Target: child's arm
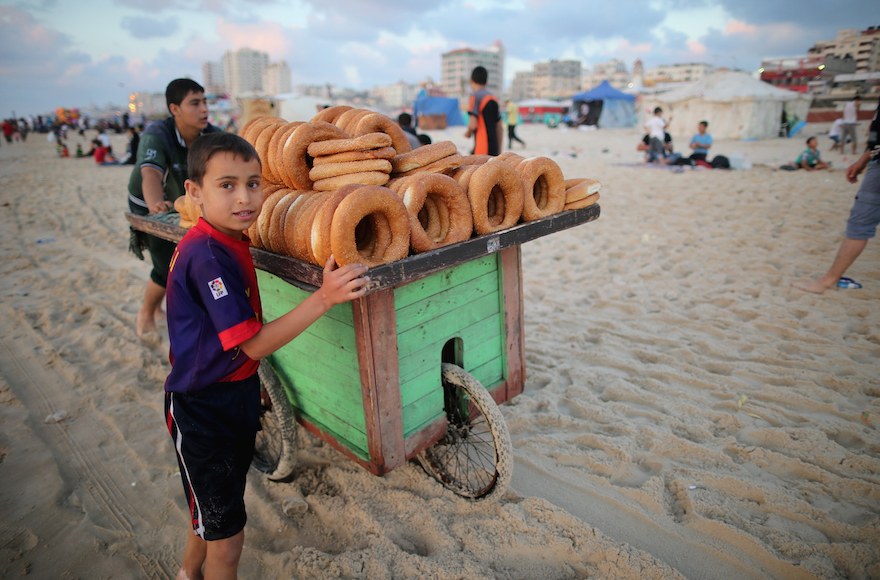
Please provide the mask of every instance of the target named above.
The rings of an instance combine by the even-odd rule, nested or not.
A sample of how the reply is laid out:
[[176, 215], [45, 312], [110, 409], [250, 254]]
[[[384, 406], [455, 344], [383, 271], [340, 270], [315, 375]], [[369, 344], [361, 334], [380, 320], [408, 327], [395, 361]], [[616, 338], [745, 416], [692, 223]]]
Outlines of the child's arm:
[[364, 296], [366, 290], [363, 286], [370, 280], [362, 275], [368, 270], [365, 266], [358, 264], [351, 264], [337, 268], [332, 255], [325, 264], [322, 286], [292, 310], [272, 322], [264, 324], [258, 333], [239, 346], [248, 357], [255, 360], [263, 359], [291, 341], [333, 306]]

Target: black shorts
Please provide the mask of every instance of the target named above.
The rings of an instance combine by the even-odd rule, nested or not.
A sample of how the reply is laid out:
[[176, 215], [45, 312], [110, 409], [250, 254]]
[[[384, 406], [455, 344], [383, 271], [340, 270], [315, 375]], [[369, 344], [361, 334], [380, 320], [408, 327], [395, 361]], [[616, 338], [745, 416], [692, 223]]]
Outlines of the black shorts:
[[166, 422], [175, 447], [183, 486], [190, 509], [193, 529], [203, 540], [217, 540], [232, 537], [243, 529], [247, 520], [244, 502], [246, 477], [254, 451], [255, 435], [259, 429], [260, 395], [260, 378], [256, 375], [241, 381], [214, 384], [196, 394], [165, 393]]

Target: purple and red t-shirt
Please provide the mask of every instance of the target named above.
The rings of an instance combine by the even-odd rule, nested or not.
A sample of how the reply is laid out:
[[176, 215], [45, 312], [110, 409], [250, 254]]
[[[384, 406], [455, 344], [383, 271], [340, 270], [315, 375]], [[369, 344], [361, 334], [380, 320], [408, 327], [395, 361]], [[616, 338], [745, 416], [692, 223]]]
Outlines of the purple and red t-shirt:
[[242, 380], [253, 375], [258, 369], [259, 361], [251, 359], [238, 347], [262, 328], [262, 312], [256, 276], [247, 238], [237, 240], [215, 229], [202, 218], [177, 245], [169, 270], [166, 304], [168, 325], [171, 342], [170, 356], [172, 369], [165, 383], [166, 392], [195, 393], [214, 383]]

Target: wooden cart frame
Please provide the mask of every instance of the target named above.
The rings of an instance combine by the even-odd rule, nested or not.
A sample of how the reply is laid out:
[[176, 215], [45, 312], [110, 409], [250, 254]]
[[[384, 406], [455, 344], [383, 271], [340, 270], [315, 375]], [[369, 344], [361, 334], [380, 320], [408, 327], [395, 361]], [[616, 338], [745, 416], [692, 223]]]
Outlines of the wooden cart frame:
[[[569, 211], [372, 268], [365, 297], [335, 307], [299, 337], [267, 359], [278, 376], [299, 423], [375, 475], [385, 475], [443, 439], [449, 428], [440, 378], [442, 363], [454, 363], [478, 379], [498, 405], [523, 392], [524, 359], [521, 243], [598, 219], [601, 207], [596, 205]], [[266, 321], [271, 320], [291, 309], [322, 284], [322, 267], [252, 247]], [[135, 229], [177, 242], [187, 232], [175, 224], [173, 217], [166, 220], [125, 214]]]

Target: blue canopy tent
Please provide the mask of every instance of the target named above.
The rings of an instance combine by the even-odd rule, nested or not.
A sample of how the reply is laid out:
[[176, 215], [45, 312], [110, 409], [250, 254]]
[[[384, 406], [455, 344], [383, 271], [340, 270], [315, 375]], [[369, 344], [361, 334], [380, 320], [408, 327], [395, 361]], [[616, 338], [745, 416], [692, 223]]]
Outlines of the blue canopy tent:
[[571, 115], [574, 126], [583, 124], [596, 125], [600, 128], [627, 128], [635, 125], [635, 96], [624, 93], [611, 86], [608, 82], [603, 80], [601, 84], [589, 91], [576, 94], [572, 98], [573, 103]]
[[423, 91], [416, 100], [413, 107], [414, 111], [414, 116], [417, 120], [419, 116], [442, 114], [446, 114], [446, 122], [447, 126], [461, 126], [465, 125], [462, 115], [459, 109], [459, 102], [457, 98], [435, 97], [425, 96]]

